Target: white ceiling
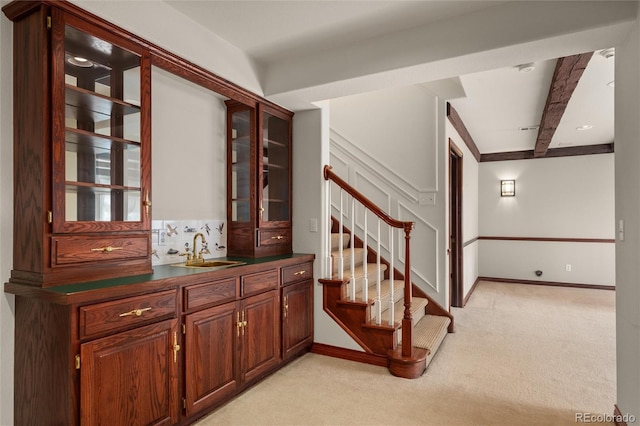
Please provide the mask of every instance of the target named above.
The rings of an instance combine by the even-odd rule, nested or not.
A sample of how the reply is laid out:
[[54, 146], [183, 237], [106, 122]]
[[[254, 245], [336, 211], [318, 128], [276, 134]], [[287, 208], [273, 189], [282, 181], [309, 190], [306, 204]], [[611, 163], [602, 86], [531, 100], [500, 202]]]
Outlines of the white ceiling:
[[[274, 1], [222, 1], [164, 0], [167, 4], [245, 52], [259, 66], [316, 52], [320, 53], [333, 47], [375, 38], [501, 5], [506, 1], [375, 1], [363, 0], [341, 1], [318, 0]], [[511, 67], [459, 76], [467, 97], [451, 100], [482, 153], [528, 150], [534, 149], [537, 131], [520, 131], [519, 128], [539, 124], [549, 89], [556, 60], [537, 61], [533, 72], [519, 73], [515, 63]], [[549, 148], [608, 143], [613, 142], [613, 89], [606, 84], [614, 79], [613, 61], [595, 53], [580, 81]], [[589, 124], [594, 127], [587, 131], [577, 131], [576, 127]]]

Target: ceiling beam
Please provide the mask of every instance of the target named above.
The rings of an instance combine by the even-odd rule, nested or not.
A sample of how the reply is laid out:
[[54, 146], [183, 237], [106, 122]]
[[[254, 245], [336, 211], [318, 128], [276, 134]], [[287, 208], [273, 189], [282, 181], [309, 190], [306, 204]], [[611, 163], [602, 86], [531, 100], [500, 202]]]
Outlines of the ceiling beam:
[[[592, 145], [558, 148], [548, 150], [546, 156], [543, 158], [550, 158], [570, 156], [587, 155], [614, 153], [614, 143], [607, 143], [609, 144]], [[525, 151], [517, 151], [482, 154], [480, 162], [504, 161], [542, 158], [544, 157], [534, 157], [534, 150], [529, 150]]]
[[447, 102], [447, 116], [450, 122], [454, 128], [460, 136], [478, 163], [480, 162], [481, 154], [478, 148], [463, 122], [461, 118], [455, 109], [451, 104]]
[[589, 61], [593, 55], [593, 52], [569, 56], [558, 59], [544, 109], [534, 150], [534, 157], [544, 157], [548, 151], [549, 145], [575, 89]]

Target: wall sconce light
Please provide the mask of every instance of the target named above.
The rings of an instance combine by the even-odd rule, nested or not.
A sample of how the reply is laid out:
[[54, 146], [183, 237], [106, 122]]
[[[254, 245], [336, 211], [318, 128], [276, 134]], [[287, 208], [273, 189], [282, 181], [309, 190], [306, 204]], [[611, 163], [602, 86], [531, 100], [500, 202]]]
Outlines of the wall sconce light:
[[515, 180], [501, 180], [501, 196], [504, 197], [511, 197], [515, 196]]

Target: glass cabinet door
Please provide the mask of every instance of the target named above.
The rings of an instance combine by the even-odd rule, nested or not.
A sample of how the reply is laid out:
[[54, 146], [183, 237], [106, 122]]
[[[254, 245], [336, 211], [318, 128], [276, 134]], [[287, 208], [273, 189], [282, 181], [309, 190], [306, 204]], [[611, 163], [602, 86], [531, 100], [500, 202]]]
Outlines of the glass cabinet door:
[[253, 217], [252, 212], [252, 183], [254, 157], [252, 155], [252, 133], [254, 117], [253, 110], [247, 107], [241, 107], [238, 109], [234, 108], [229, 113], [230, 140], [231, 148], [229, 152], [230, 157], [228, 161], [230, 165], [230, 195], [229, 199], [230, 217], [232, 222], [245, 223], [250, 223]]
[[261, 167], [259, 168], [258, 189], [261, 193], [259, 210], [260, 223], [273, 222], [285, 222], [290, 221], [290, 129], [290, 122], [263, 109], [262, 115], [261, 144], [260, 142]]
[[64, 108], [54, 107], [53, 157], [54, 195], [54, 231], [70, 231], [142, 229], [150, 205], [148, 189], [143, 190], [143, 172], [149, 168], [143, 164], [146, 159], [143, 151], [148, 149], [142, 130], [148, 122], [142, 112], [142, 55], [90, 34], [65, 21], [63, 39], [57, 41], [64, 49], [54, 49], [53, 78], [53, 103], [64, 101]]

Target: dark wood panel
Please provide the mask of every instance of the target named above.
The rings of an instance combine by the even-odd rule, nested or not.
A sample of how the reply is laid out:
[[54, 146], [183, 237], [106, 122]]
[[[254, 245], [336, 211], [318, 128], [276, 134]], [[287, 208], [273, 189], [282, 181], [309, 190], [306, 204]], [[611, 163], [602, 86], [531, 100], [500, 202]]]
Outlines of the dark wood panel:
[[241, 368], [243, 375], [243, 384], [247, 384], [267, 374], [277, 366], [280, 360], [280, 331], [279, 298], [278, 292], [271, 291], [243, 300], [242, 305], [243, 319], [246, 323], [241, 332], [242, 342], [242, 353]]
[[185, 338], [185, 364], [186, 412], [188, 416], [220, 403], [234, 394], [238, 389], [239, 368], [237, 343], [239, 336], [236, 302], [226, 304], [185, 316], [186, 333]]
[[592, 52], [582, 54], [569, 56], [558, 59], [543, 112], [539, 130], [534, 150], [534, 157], [543, 157], [546, 155], [549, 145], [562, 117], [570, 99], [579, 81], [593, 54]]
[[328, 345], [316, 342], [312, 344], [311, 352], [316, 354], [338, 358], [352, 361], [374, 365], [387, 368], [389, 362], [387, 356], [364, 352]]
[[68, 266], [86, 262], [107, 261], [117, 261], [135, 258], [148, 258], [149, 254], [149, 235], [131, 235], [119, 236], [58, 236], [52, 237], [52, 265], [57, 266]]
[[178, 372], [177, 354], [173, 349], [178, 335], [177, 320], [169, 320], [89, 342], [81, 345], [81, 424], [86, 425], [148, 425], [173, 424], [177, 423], [179, 414]]
[[75, 353], [71, 342], [72, 318], [70, 307], [52, 304], [45, 301], [17, 296], [15, 302], [14, 421], [16, 425], [79, 425], [79, 414], [77, 409], [76, 371], [72, 369]]
[[581, 283], [556, 282], [544, 281], [529, 280], [519, 279], [512, 279], [492, 277], [478, 277], [478, 280], [517, 284], [543, 285], [548, 286], [570, 287], [581, 288], [597, 289], [604, 290], [615, 290], [616, 287], [613, 285], [609, 286], [605, 285], [600, 285]]
[[235, 300], [240, 295], [238, 279], [234, 277], [229, 279], [184, 287], [184, 310], [189, 311], [209, 306], [217, 305]]
[[168, 290], [162, 292], [101, 303], [80, 307], [79, 312], [79, 319], [80, 339], [84, 339], [131, 328], [163, 319], [176, 317], [177, 311], [176, 290]]
[[548, 149], [544, 157], [534, 157], [534, 150], [505, 152], [485, 154], [481, 155], [480, 162], [502, 161], [519, 160], [542, 158], [553, 158], [571, 156], [589, 155], [613, 153], [614, 151], [614, 143], [608, 143], [610, 144], [589, 145], [570, 147]]
[[476, 160], [476, 161], [480, 162], [481, 156], [480, 152], [475, 142], [464, 124], [464, 122], [455, 109], [450, 103], [447, 103], [447, 116], [450, 122], [454, 128], [458, 133]]
[[281, 284], [285, 285], [293, 283], [310, 278], [313, 278], [313, 262], [307, 262], [302, 264], [289, 267], [285, 267], [281, 269]]
[[[39, 6], [29, 15], [13, 24], [14, 52], [13, 62], [14, 98], [13, 118], [14, 122], [14, 213], [13, 270], [30, 271], [42, 274], [48, 270], [49, 263], [48, 228], [44, 219], [49, 208], [51, 188], [49, 180], [42, 178], [51, 174], [51, 152], [49, 143], [42, 143], [51, 139], [50, 88], [48, 73], [49, 64], [48, 37], [46, 27], [47, 7]], [[19, 4], [10, 10], [19, 14], [23, 11]], [[30, 167], [19, 167], [27, 163]], [[33, 172], [42, 170], [42, 174]], [[7, 6], [5, 13], [10, 12]], [[20, 100], [31, 100], [24, 103]]]
[[615, 239], [607, 239], [585, 238], [565, 238], [543, 237], [522, 237], [500, 236], [479, 236], [478, 239], [481, 240], [492, 240], [515, 241], [525, 241], [548, 242], [562, 242], [585, 243], [615, 243]]
[[250, 275], [243, 275], [241, 278], [241, 296], [244, 297], [270, 290], [277, 288], [278, 284], [278, 269], [272, 269], [272, 270]]
[[313, 342], [314, 331], [313, 320], [313, 279], [302, 282], [285, 287], [282, 291], [282, 358], [287, 359], [309, 348]]

